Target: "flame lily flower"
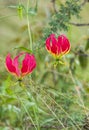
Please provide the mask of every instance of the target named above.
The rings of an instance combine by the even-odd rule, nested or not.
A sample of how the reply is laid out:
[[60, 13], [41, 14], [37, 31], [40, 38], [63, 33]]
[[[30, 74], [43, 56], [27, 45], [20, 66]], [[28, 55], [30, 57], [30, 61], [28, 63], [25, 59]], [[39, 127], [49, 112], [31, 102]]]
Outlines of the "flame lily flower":
[[[10, 54], [9, 53], [6, 57], [6, 63], [5, 61], [6, 65], [6, 69], [12, 74], [18, 77], [19, 78], [21, 78], [28, 74], [33, 73], [31, 72], [35, 69], [36, 65], [36, 60], [33, 54], [23, 53], [18, 54], [14, 59], [12, 59]], [[25, 55], [23, 60], [21, 64], [18, 62], [20, 61], [18, 61], [20, 56], [23, 56], [21, 55]]]
[[69, 52], [70, 48], [70, 43], [68, 39], [65, 35], [61, 34], [63, 35], [58, 36], [58, 38], [55, 37], [55, 34], [51, 34], [46, 40], [46, 47], [47, 51], [53, 55], [54, 57], [59, 58], [65, 54]]

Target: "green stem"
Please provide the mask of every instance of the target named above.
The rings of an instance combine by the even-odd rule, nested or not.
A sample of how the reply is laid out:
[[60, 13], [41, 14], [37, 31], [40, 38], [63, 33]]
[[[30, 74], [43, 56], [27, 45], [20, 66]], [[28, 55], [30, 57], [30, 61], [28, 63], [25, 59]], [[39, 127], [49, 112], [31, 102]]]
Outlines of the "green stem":
[[[15, 91], [14, 91], [17, 101], [19, 101], [19, 104], [20, 102], [22, 107], [23, 107], [29, 118], [29, 121], [31, 121], [35, 129], [35, 130], [39, 130], [38, 129], [35, 124], [35, 123], [30, 114], [26, 107], [26, 105], [23, 100], [24, 99], [19, 96], [18, 95]], [[17, 83], [19, 87], [23, 87], [23, 90], [25, 90], [24, 86], [21, 84], [21, 81], [19, 85], [17, 81], [14, 86], [15, 86]], [[20, 85], [22, 86], [19, 86]]]
[[42, 99], [41, 99], [43, 102], [47, 107], [54, 116], [56, 118], [63, 128], [65, 128], [64, 124], [62, 122], [55, 113], [54, 111], [53, 113], [53, 109], [52, 111], [49, 105], [47, 105], [47, 103]]
[[29, 39], [30, 45], [30, 49], [32, 52], [32, 41], [31, 30], [29, 22], [29, 12], [28, 14], [29, 8], [29, 0], [27, 2], [27, 19], [28, 31]]
[[[40, 130], [40, 128], [38, 116], [35, 109], [35, 106], [31, 107], [33, 108], [34, 116], [36, 121], [37, 129], [38, 130]], [[28, 92], [29, 93], [26, 89], [24, 90], [28, 96], [29, 98], [29, 96]], [[32, 103], [34, 100], [33, 96], [31, 99]]]
[[[37, 130], [40, 130], [40, 128], [38, 116], [35, 109], [35, 106], [33, 106], [32, 109], [33, 109], [34, 117], [35, 117]], [[26, 93], [26, 94], [29, 98], [29, 91], [27, 91], [27, 90], [24, 85], [23, 85], [21, 81], [19, 81], [19, 86], [23, 88], [23, 89]], [[34, 100], [33, 96], [31, 99], [32, 103]], [[34, 124], [32, 125], [36, 126]], [[35, 122], [31, 122], [33, 123]], [[24, 107], [24, 109], [25, 109], [25, 108]], [[27, 112], [27, 111], [26, 110], [26, 112]], [[28, 112], [28, 114], [29, 114], [29, 113]], [[30, 116], [30, 118], [31, 118], [31, 117]]]
[[19, 96], [18, 98], [20, 101], [26, 113], [28, 114], [29, 118], [34, 126], [35, 130], [38, 130], [37, 127], [36, 127], [34, 122], [27, 109], [25, 106], [25, 105], [21, 99], [20, 98]]
[[[80, 126], [73, 120], [69, 114], [65, 111], [63, 107], [59, 104], [49, 95], [42, 89], [41, 88], [40, 86], [40, 88], [43, 93], [45, 95], [50, 99], [50, 101], [54, 102], [59, 108], [61, 110], [62, 110], [73, 123], [74, 128], [75, 126], [80, 130], [81, 130]], [[55, 113], [55, 112], [52, 111], [49, 105], [47, 105], [45, 101], [41, 98], [41, 99], [47, 107], [52, 113], [63, 127], [64, 128], [65, 127], [61, 121]], [[37, 92], [35, 93], [38, 95], [39, 95]], [[87, 108], [86, 110], [88, 110]], [[62, 96], [63, 96], [63, 95], [62, 94]]]

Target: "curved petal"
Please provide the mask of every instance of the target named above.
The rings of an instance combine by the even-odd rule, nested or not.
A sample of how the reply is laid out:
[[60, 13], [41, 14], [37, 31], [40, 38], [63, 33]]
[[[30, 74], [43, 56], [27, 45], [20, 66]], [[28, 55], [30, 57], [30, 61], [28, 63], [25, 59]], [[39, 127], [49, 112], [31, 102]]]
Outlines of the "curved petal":
[[13, 59], [12, 61], [11, 57], [9, 53], [6, 57], [6, 67], [9, 72], [13, 74], [18, 76], [16, 72], [16, 69], [14, 65], [13, 64]]
[[28, 54], [26, 54], [24, 60], [22, 62], [22, 66], [21, 71], [22, 75], [26, 75], [28, 72], [28, 65], [29, 59]]
[[29, 65], [28, 63], [29, 67], [29, 71], [30, 73], [35, 69], [36, 65], [36, 60], [34, 56], [35, 55], [31, 55], [30, 57], [29, 55]]
[[51, 52], [55, 54], [56, 56], [57, 52], [57, 41], [55, 37], [55, 35], [51, 34], [50, 38], [51, 36], [51, 43], [50, 41], [51, 48]]
[[51, 49], [50, 42], [50, 38], [49, 36], [46, 40], [46, 48], [49, 52]]
[[55, 34], [51, 34], [46, 40], [46, 47], [49, 52], [56, 56], [59, 52], [59, 48], [57, 39], [55, 38]]
[[25, 53], [22, 53], [24, 52], [20, 53], [14, 58], [13, 63], [14, 67], [16, 68], [16, 72], [19, 77], [21, 73], [22, 72], [20, 72], [18, 59], [18, 58]]
[[51, 49], [53, 45], [52, 44], [54, 43], [56, 39], [54, 39], [55, 35], [56, 34], [51, 34], [46, 40], [46, 49], [49, 51], [51, 51]]
[[35, 70], [36, 65], [36, 61], [34, 55], [29, 55], [31, 54], [26, 53], [25, 57], [22, 63], [22, 66], [21, 70], [22, 76], [24, 76], [32, 72], [33, 70], [34, 68]]
[[65, 35], [60, 35], [58, 38], [58, 44], [60, 45], [61, 49], [61, 53], [63, 54], [67, 53], [70, 49], [70, 43], [68, 39]]

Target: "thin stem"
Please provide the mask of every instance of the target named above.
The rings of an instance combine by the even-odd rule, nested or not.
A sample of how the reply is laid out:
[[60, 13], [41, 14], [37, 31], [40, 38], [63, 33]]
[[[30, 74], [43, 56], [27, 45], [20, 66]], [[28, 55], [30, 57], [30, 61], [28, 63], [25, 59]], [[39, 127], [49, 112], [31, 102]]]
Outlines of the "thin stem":
[[37, 126], [37, 130], [40, 130], [39, 121], [38, 117], [35, 110], [34, 105], [33, 107], [34, 115], [36, 120]]
[[27, 2], [27, 19], [28, 31], [29, 38], [30, 46], [30, 50], [32, 50], [32, 39], [31, 30], [29, 22], [29, 12], [28, 14], [29, 8], [29, 0]]
[[[40, 130], [38, 125], [38, 123], [36, 128], [36, 126], [33, 119], [32, 118], [26, 107], [26, 106], [21, 98], [15, 93], [16, 96], [19, 101], [23, 107], [29, 117], [29, 119], [32, 123], [35, 129], [36, 130]], [[24, 88], [22, 89], [26, 92], [27, 95], [27, 91], [24, 87], [23, 84], [22, 85], [20, 81], [19, 85], [17, 81], [15, 84], [16, 85], [17, 83], [20, 87]], [[33, 111], [34, 111], [34, 110], [33, 109]], [[35, 114], [34, 113], [34, 115], [35, 115]], [[36, 118], [36, 117], [35, 116], [35, 118]], [[36, 121], [37, 123], [37, 120]]]
[[[81, 102], [84, 109], [85, 111], [86, 116], [87, 115], [86, 108], [84, 104], [84, 102], [81, 96], [81, 95], [80, 91], [76, 88], [75, 89], [76, 91], [80, 101]], [[69, 72], [69, 73], [74, 84], [75, 85], [77, 86], [76, 82], [70, 69]]]
[[28, 115], [31, 121], [34, 126], [35, 129], [38, 130], [34, 123], [34, 122], [28, 111], [25, 106], [25, 105], [21, 99], [20, 100], [20, 96], [18, 99], [19, 99], [24, 109]]
[[[73, 75], [70, 69], [69, 68], [69, 73], [72, 81], [74, 85], [75, 89], [75, 90], [77, 93], [77, 95], [79, 99], [82, 104], [83, 108], [86, 108], [83, 100], [81, 96], [81, 94], [79, 90], [78, 89], [77, 90], [75, 86], [77, 86], [76, 80]], [[86, 116], [87, 114], [86, 109], [84, 109], [85, 111]], [[66, 64], [67, 62], [65, 58]], [[67, 65], [67, 67], [68, 67], [68, 66]]]
[[[50, 101], [51, 100], [63, 111], [67, 116], [74, 124], [73, 125], [75, 124], [78, 129], [81, 130], [80, 128], [76, 123], [71, 117], [59, 104], [49, 95], [43, 90], [41, 90], [45, 92], [44, 93], [48, 98], [49, 96]], [[54, 112], [54, 114], [55, 114], [55, 113]]]
[[[37, 126], [37, 130], [40, 130], [39, 120], [37, 114], [36, 113], [35, 106], [32, 107], [34, 115], [36, 121], [36, 125], [34, 126]], [[28, 90], [27, 92], [27, 90], [22, 83], [23, 82], [18, 82], [20, 83], [19, 86], [22, 87], [23, 87], [23, 89], [28, 97], [29, 97], [29, 93], [30, 94]], [[33, 103], [34, 99], [33, 96], [32, 96], [31, 100]], [[33, 123], [33, 125], [34, 125], [34, 124]]]
[[61, 121], [57, 116], [55, 113], [56, 112], [53, 112], [49, 106], [50, 105], [46, 105], [48, 104], [41, 98], [41, 99], [50, 111], [55, 117], [64, 129], [65, 127]]
[[[50, 101], [51, 100], [62, 110], [73, 123], [73, 126], [77, 125], [75, 126], [80, 130], [82, 129], [79, 127], [80, 126], [76, 124], [76, 123], [71, 117], [59, 104], [49, 95], [43, 90], [45, 89], [41, 89], [41, 86], [40, 88], [44, 93], [48, 98], [49, 96]], [[63, 128], [66, 126], [63, 127], [62, 123], [63, 124], [59, 119], [55, 113], [53, 112], [49, 106], [50, 105], [46, 105], [48, 104], [43, 100], [41, 99], [43, 98], [40, 98], [44, 103], [47, 107], [57, 119], [59, 121]], [[38, 93], [35, 94], [40, 95]], [[33, 84], [33, 86], [34, 86], [34, 85]]]
[[[64, 129], [65, 127], [62, 122], [56, 114], [45, 101], [41, 98], [40, 99], [50, 111], [54, 116], [61, 125]], [[39, 95], [36, 91], [35, 93], [38, 95]], [[33, 86], [34, 88], [34, 85]]]
[[[35, 107], [33, 105], [33, 108], [32, 106], [33, 110], [35, 118], [37, 125], [37, 130], [40, 130], [39, 121], [38, 117], [36, 113]], [[27, 89], [25, 89], [26, 94], [29, 96]], [[31, 100], [33, 103], [34, 100], [32, 96]]]
[[75, 124], [78, 129], [79, 127], [79, 130], [82, 130], [80, 128], [76, 123], [66, 111], [54, 100], [51, 96], [47, 95], [59, 108], [66, 114], [69, 119], [72, 119], [70, 120], [74, 123], [73, 126]]

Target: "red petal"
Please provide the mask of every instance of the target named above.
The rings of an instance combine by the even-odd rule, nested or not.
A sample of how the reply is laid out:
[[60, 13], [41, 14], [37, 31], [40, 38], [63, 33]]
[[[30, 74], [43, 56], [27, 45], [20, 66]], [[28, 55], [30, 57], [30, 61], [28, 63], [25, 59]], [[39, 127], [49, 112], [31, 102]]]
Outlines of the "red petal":
[[29, 65], [28, 63], [29, 67], [29, 71], [30, 73], [35, 69], [36, 65], [36, 60], [34, 56], [35, 55], [31, 55], [31, 57], [29, 54]]
[[50, 38], [49, 36], [46, 40], [46, 48], [49, 52], [51, 49], [50, 42]]
[[36, 66], [36, 61], [34, 55], [29, 55], [31, 54], [26, 53], [25, 57], [22, 63], [22, 67], [21, 72], [22, 72], [22, 76], [24, 76], [32, 72], [33, 70]]
[[50, 45], [51, 47], [51, 52], [55, 54], [57, 54], [57, 41], [55, 37], [55, 35], [51, 34], [50, 38], [51, 37]]
[[51, 34], [47, 39], [46, 42], [46, 46], [47, 50], [51, 52], [52, 54], [57, 55], [58, 55], [58, 54], [60, 51], [59, 47], [60, 48], [58, 45], [58, 42], [56, 38], [55, 39], [55, 34]]
[[23, 51], [22, 53], [18, 53], [20, 54], [16, 56], [13, 61], [13, 65], [15, 66], [17, 75], [20, 76], [20, 72], [21, 73], [19, 68], [19, 64], [18, 59], [20, 56], [24, 54]]
[[15, 65], [14, 67], [13, 62], [9, 53], [6, 57], [6, 67], [9, 72], [15, 75], [17, 75]]
[[61, 49], [61, 53], [65, 53], [69, 51], [70, 49], [70, 43], [66, 36], [64, 35], [60, 35], [58, 38], [58, 44], [60, 45]]

